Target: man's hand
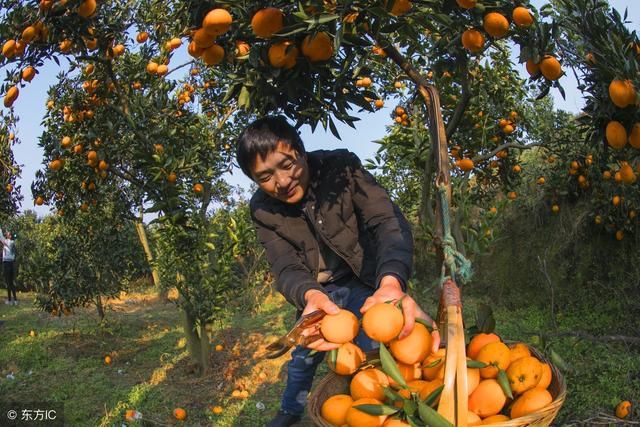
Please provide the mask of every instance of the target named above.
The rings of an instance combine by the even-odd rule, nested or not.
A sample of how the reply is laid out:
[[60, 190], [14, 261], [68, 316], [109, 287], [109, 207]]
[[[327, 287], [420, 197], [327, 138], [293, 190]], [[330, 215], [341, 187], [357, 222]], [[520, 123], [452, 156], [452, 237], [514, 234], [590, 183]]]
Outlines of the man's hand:
[[[321, 310], [328, 314], [337, 314], [340, 309], [336, 304], [332, 302], [326, 294], [316, 289], [313, 289], [306, 292], [305, 295], [306, 305], [303, 311], [302, 315], [310, 313], [316, 310]], [[327, 342], [320, 336], [320, 322], [317, 323], [304, 330], [302, 334], [304, 336], [309, 336], [318, 335], [319, 339], [307, 345], [307, 347], [318, 351], [329, 351], [337, 348], [341, 345]]]
[[404, 326], [398, 338], [404, 338], [411, 332], [414, 327], [416, 318], [420, 318], [431, 324], [433, 328], [432, 334], [432, 352], [436, 352], [440, 345], [440, 337], [437, 325], [430, 316], [421, 309], [413, 298], [403, 292], [402, 287], [398, 279], [395, 276], [389, 275], [382, 278], [379, 287], [374, 294], [365, 301], [360, 311], [364, 313], [375, 304], [388, 302], [402, 300], [401, 304], [404, 320]]

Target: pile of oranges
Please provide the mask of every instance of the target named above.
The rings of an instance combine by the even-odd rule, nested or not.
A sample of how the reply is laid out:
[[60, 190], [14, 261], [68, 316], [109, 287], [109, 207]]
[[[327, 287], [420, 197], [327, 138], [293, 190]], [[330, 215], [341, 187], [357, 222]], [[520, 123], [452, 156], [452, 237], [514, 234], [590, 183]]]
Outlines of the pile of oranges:
[[[364, 352], [352, 341], [359, 331], [357, 319], [352, 313], [343, 310], [338, 314], [324, 317], [320, 329], [326, 340], [340, 344], [339, 348], [328, 354], [328, 367], [339, 375], [350, 375], [349, 392], [330, 396], [321, 405], [321, 415], [329, 424], [337, 426], [409, 426], [409, 419], [419, 418], [429, 423], [428, 417], [439, 417], [436, 410], [444, 384], [445, 348], [432, 353], [432, 337], [426, 326], [418, 321], [409, 335], [401, 339], [397, 338], [404, 325], [402, 310], [395, 305], [382, 303], [374, 306], [364, 314], [361, 324], [365, 334], [380, 344], [380, 360], [368, 360]], [[525, 343], [506, 344], [494, 333], [480, 333], [472, 338], [467, 346], [468, 426], [502, 422], [538, 411], [551, 403], [554, 399], [548, 389], [552, 379], [551, 366], [535, 357]]]

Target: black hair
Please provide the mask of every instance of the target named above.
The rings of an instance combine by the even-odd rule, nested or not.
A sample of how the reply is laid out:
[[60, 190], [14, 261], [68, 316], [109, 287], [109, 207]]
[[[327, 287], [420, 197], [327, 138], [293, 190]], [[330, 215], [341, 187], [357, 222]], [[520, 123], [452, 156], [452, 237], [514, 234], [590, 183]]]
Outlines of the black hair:
[[299, 154], [304, 155], [305, 151], [304, 145], [296, 129], [282, 116], [268, 116], [256, 120], [244, 129], [239, 138], [237, 146], [236, 158], [239, 165], [245, 175], [252, 179], [251, 170], [252, 165], [258, 155], [263, 159], [271, 152], [275, 150], [278, 144], [282, 142], [287, 144]]

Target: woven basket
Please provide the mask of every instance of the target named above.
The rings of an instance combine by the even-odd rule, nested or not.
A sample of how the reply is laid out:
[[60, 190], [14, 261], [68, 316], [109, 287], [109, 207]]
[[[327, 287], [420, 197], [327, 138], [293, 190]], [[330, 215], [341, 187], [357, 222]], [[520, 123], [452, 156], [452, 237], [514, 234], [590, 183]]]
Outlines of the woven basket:
[[[552, 374], [552, 380], [548, 390], [554, 399], [549, 405], [535, 412], [528, 415], [504, 422], [492, 424], [492, 426], [503, 427], [540, 426], [549, 426], [557, 415], [566, 397], [566, 384], [562, 374], [546, 357], [533, 347], [529, 347], [532, 354], [542, 361], [546, 362], [551, 366]], [[338, 375], [330, 371], [326, 376], [322, 378], [313, 391], [308, 402], [308, 410], [309, 416], [316, 426], [327, 427], [332, 427], [332, 425], [325, 421], [321, 415], [321, 407], [325, 400], [336, 394], [349, 394], [349, 384], [351, 377]]]

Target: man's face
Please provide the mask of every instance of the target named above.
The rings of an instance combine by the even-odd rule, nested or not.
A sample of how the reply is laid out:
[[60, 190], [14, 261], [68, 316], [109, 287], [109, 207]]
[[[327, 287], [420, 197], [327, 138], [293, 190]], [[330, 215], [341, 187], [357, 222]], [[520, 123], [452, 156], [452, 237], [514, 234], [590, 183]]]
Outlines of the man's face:
[[280, 142], [277, 146], [275, 150], [271, 152], [263, 159], [259, 156], [257, 156], [251, 168], [252, 175], [252, 179], [258, 184], [260, 188], [270, 196], [283, 202], [292, 204], [300, 201], [303, 197], [308, 186], [309, 178], [308, 164], [305, 156], [298, 153], [288, 144]]

